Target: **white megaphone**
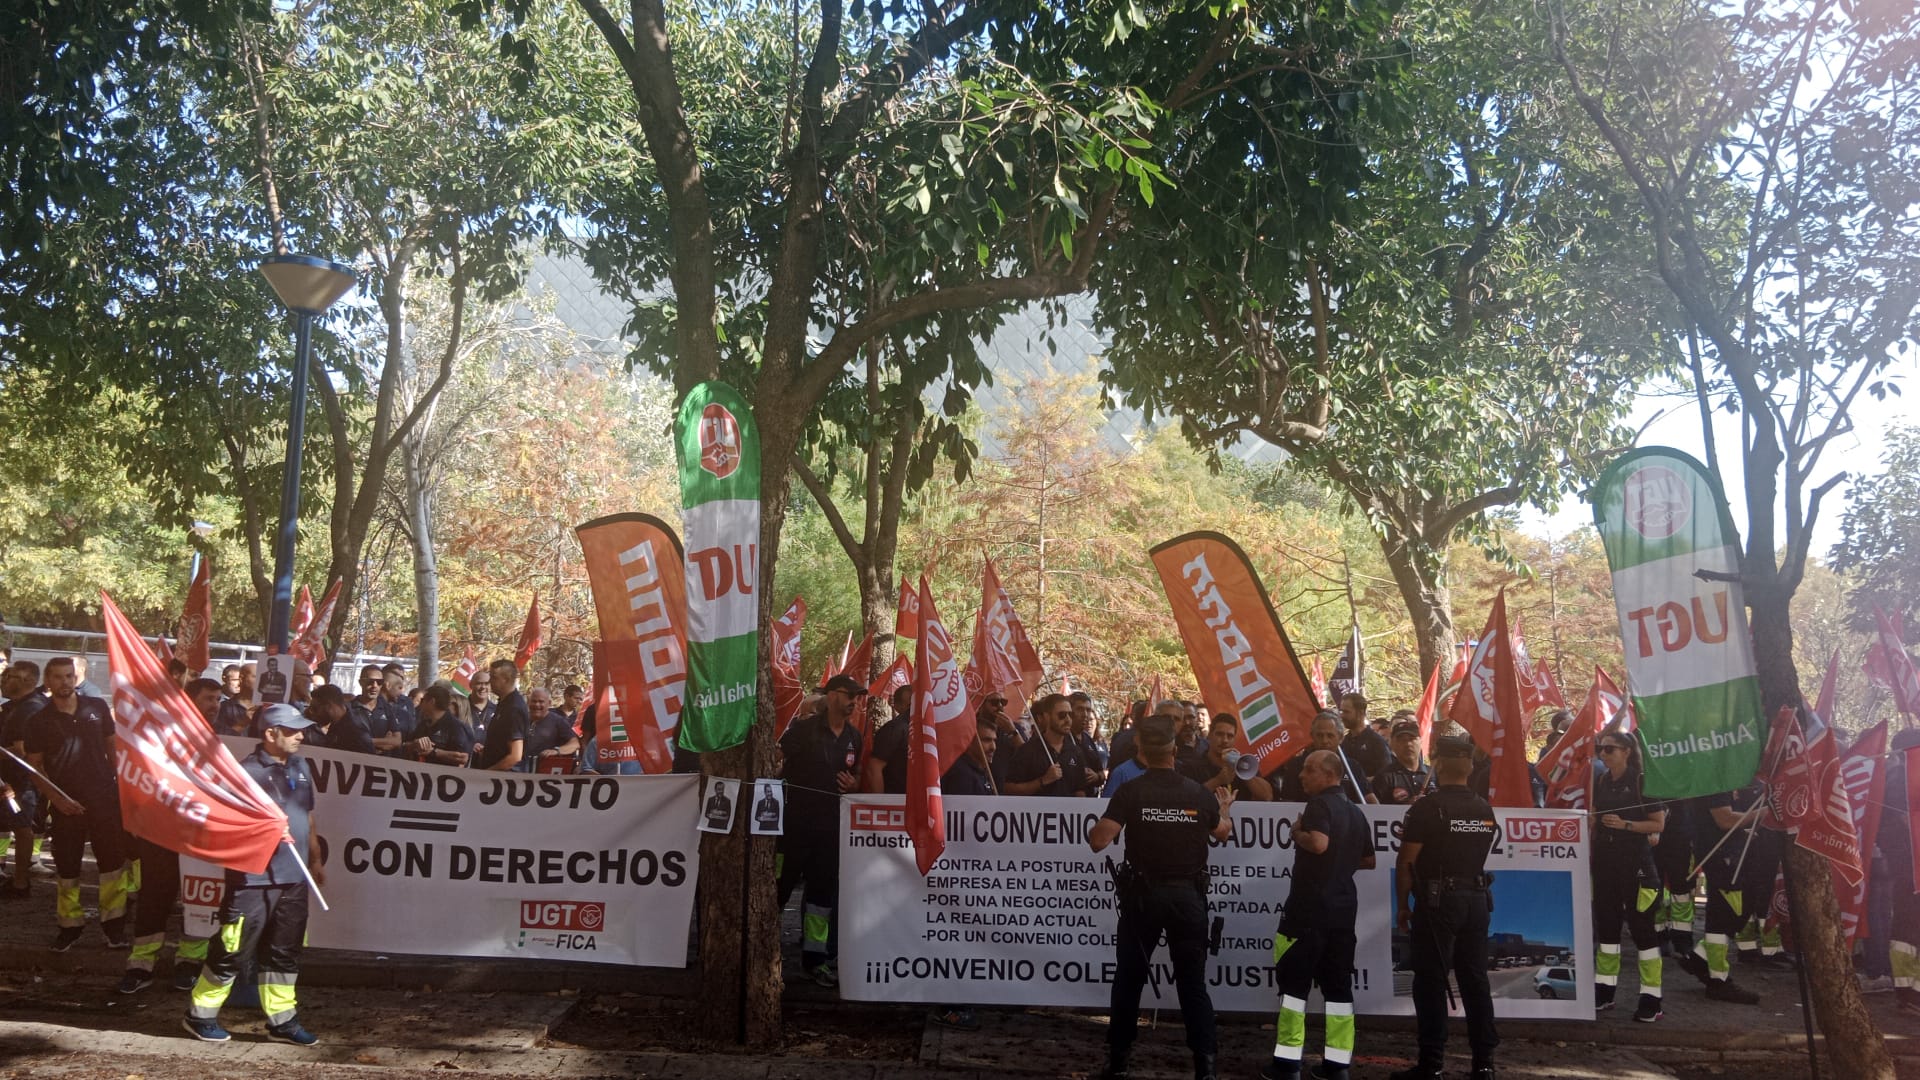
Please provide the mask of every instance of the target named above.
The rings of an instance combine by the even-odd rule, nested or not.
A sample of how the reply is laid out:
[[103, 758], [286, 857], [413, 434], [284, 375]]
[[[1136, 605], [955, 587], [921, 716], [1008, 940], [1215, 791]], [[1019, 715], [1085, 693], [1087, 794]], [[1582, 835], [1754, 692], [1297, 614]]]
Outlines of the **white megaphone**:
[[1235, 774], [1240, 780], [1248, 780], [1253, 778], [1258, 774], [1260, 762], [1258, 758], [1249, 754], [1244, 754], [1236, 750], [1229, 750], [1225, 755]]

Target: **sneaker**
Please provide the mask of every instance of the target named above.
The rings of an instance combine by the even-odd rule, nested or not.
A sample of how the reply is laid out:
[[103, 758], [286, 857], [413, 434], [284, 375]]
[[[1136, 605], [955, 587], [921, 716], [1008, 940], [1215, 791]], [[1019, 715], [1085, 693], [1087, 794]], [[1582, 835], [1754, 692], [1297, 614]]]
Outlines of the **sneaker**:
[[152, 985], [153, 980], [151, 972], [136, 970], [128, 970], [117, 985], [117, 992], [123, 995], [130, 995], [138, 993]]
[[930, 1015], [931, 1022], [939, 1026], [959, 1030], [969, 1031], [978, 1030], [980, 1026], [972, 1010], [961, 1006], [942, 1006], [934, 1008]]
[[174, 969], [172, 977], [172, 989], [183, 991], [191, 991], [197, 983], [199, 972], [199, 964], [184, 964], [176, 963]]
[[1300, 1076], [1300, 1064], [1296, 1061], [1285, 1061], [1275, 1058], [1270, 1058], [1259, 1074], [1260, 1080], [1297, 1080]]
[[1444, 1076], [1444, 1065], [1433, 1063], [1419, 1063], [1408, 1069], [1396, 1071], [1390, 1074], [1389, 1080], [1441, 1080]]
[[830, 962], [820, 964], [807, 969], [807, 975], [818, 985], [828, 988], [836, 988], [838, 984], [837, 972]]
[[198, 1040], [205, 1042], [225, 1042], [230, 1040], [230, 1034], [214, 1019], [205, 1019], [186, 1017], [183, 1021], [183, 1027]]
[[1737, 985], [1730, 979], [1714, 980], [1708, 983], [1705, 996], [1711, 1000], [1730, 1003], [1749, 1005], [1756, 1005], [1760, 1002], [1758, 994]]
[[271, 1039], [307, 1048], [318, 1044], [318, 1038], [303, 1027], [296, 1019], [279, 1026], [269, 1025], [266, 1029], [266, 1033]]
[[1868, 977], [1863, 975], [1860, 980], [1860, 990], [1862, 994], [1880, 994], [1892, 992], [1895, 986], [1891, 976]]
[[1323, 1060], [1311, 1070], [1311, 1075], [1318, 1080], [1349, 1080], [1350, 1074], [1348, 1065], [1332, 1063]]
[[1637, 1022], [1652, 1023], [1661, 1019], [1663, 1015], [1661, 1000], [1647, 995], [1642, 995], [1633, 1018]]
[[84, 929], [80, 927], [64, 927], [59, 929], [56, 937], [50, 947], [52, 951], [64, 953], [80, 940]]
[[112, 949], [131, 949], [132, 941], [125, 928], [124, 919], [116, 919], [102, 924], [102, 929], [106, 939], [107, 946]]

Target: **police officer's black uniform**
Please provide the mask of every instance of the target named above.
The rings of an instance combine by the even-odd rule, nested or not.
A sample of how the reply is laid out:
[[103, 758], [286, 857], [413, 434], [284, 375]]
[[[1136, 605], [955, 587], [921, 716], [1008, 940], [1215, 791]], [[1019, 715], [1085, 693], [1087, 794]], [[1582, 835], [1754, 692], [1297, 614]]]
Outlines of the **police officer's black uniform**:
[[1108, 1076], [1125, 1077], [1130, 1050], [1136, 1036], [1140, 998], [1154, 950], [1165, 932], [1188, 1043], [1195, 1058], [1195, 1076], [1211, 1080], [1216, 1046], [1214, 1012], [1205, 981], [1208, 940], [1208, 907], [1205, 894], [1209, 835], [1220, 822], [1220, 803], [1215, 794], [1171, 768], [1152, 768], [1118, 788], [1101, 817], [1122, 827], [1128, 854], [1115, 883], [1119, 909], [1115, 974], [1111, 988]]
[[[1402, 846], [1419, 844], [1407, 885], [1413, 899], [1409, 943], [1414, 974], [1412, 992], [1417, 1018], [1418, 1063], [1411, 1069], [1393, 1074], [1393, 1080], [1434, 1080], [1442, 1075], [1448, 1016], [1447, 974], [1452, 971], [1466, 1015], [1475, 1080], [1493, 1077], [1493, 1053], [1498, 1044], [1487, 969], [1489, 924], [1492, 907], [1485, 862], [1498, 833], [1491, 805], [1463, 784], [1444, 784], [1411, 805], [1403, 825]], [[1435, 757], [1472, 757], [1472, 743], [1462, 737], [1438, 739]]]

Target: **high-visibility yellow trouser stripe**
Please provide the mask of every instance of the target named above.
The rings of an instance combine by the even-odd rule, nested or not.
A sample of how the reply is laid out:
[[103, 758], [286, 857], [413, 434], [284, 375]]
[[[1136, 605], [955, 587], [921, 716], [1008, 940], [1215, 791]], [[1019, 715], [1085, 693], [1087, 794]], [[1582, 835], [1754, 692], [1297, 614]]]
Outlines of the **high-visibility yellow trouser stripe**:
[[208, 939], [202, 938], [182, 938], [178, 943], [176, 949], [176, 961], [184, 960], [198, 962], [204, 962], [208, 952]]
[[1663, 967], [1660, 950], [1657, 948], [1641, 949], [1638, 954], [1638, 972], [1641, 992], [1645, 995], [1656, 997], [1662, 996]]
[[1759, 938], [1759, 945], [1762, 956], [1773, 956], [1781, 952], [1783, 947], [1783, 936], [1779, 925], [1768, 925], [1763, 928]]
[[164, 932], [137, 937], [134, 941], [128, 959], [127, 970], [151, 973], [164, 942]]
[[1700, 944], [1696, 946], [1695, 954], [1703, 958], [1707, 966], [1711, 978], [1724, 980], [1730, 977], [1730, 963], [1729, 950], [1731, 940], [1727, 934], [1707, 933]]
[[269, 1025], [278, 1026], [283, 1025], [294, 1019], [296, 1008], [295, 974], [275, 972], [260, 972], [257, 977], [258, 990], [262, 1010]]
[[803, 908], [803, 952], [826, 952], [830, 928], [830, 909], [806, 904]]
[[126, 869], [116, 871], [102, 872], [99, 877], [100, 916], [103, 922], [125, 918], [129, 890]]
[[142, 886], [142, 867], [141, 860], [136, 858], [128, 860], [124, 867], [125, 879], [125, 893], [136, 893], [140, 891]]
[[84, 909], [82, 908], [79, 878], [59, 878], [56, 884], [56, 912], [58, 925], [63, 928], [80, 927], [84, 925]]
[[207, 969], [203, 968], [190, 994], [188, 1016], [197, 1019], [212, 1019], [216, 1017], [230, 993], [232, 984], [232, 979], [216, 980]]
[[1662, 889], [1642, 887], [1638, 891], [1636, 899], [1636, 910], [1642, 912], [1651, 912], [1662, 897]]
[[1910, 942], [1896, 940], [1891, 942], [1890, 955], [1892, 977], [1896, 986], [1903, 989], [1920, 990], [1920, 948]]
[[1621, 964], [1621, 945], [1601, 943], [1598, 947], [1598, 951], [1595, 960], [1596, 981], [1601, 985], [1610, 986], [1617, 985]]
[[1289, 1061], [1299, 1061], [1302, 1057], [1305, 1035], [1305, 1014], [1306, 1002], [1301, 998], [1282, 995], [1275, 1028], [1276, 1038], [1274, 1057]]
[[1690, 894], [1670, 894], [1669, 901], [1666, 909], [1665, 930], [1677, 932], [1682, 931], [1691, 932], [1695, 917], [1695, 904]]
[[1352, 1002], [1325, 1002], [1326, 1034], [1323, 1059], [1327, 1062], [1339, 1065], [1351, 1064], [1355, 1043], [1355, 1021]]

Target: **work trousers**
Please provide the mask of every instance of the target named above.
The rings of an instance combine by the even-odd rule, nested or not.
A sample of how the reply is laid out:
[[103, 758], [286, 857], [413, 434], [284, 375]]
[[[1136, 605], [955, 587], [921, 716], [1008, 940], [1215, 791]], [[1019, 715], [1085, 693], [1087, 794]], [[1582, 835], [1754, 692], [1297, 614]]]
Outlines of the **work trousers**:
[[[164, 944], [166, 926], [179, 895], [180, 875], [178, 854], [143, 838], [134, 837], [134, 846], [143, 876], [142, 887], [135, 902], [133, 941], [127, 964], [127, 971], [151, 974]], [[206, 939], [189, 937], [183, 933], [176, 947], [176, 964], [184, 962], [197, 965], [204, 962], [208, 945]]]
[[1412, 995], [1416, 1012], [1419, 1061], [1424, 1066], [1439, 1066], [1443, 1063], [1448, 1021], [1447, 979], [1451, 970], [1467, 1021], [1469, 1045], [1475, 1067], [1491, 1065], [1498, 1040], [1487, 968], [1491, 899], [1486, 889], [1451, 890], [1430, 898], [1418, 894], [1411, 920], [1409, 944], [1413, 972]]
[[779, 901], [784, 908], [796, 887], [804, 883], [802, 915], [802, 960], [810, 968], [826, 963], [836, 949], [836, 916], [840, 847], [837, 833], [814, 834], [794, 832], [782, 836], [777, 846], [777, 869]]
[[1656, 928], [1677, 955], [1692, 951], [1695, 912], [1694, 897], [1694, 879], [1689, 874], [1693, 852], [1686, 830], [1673, 828], [1669, 821], [1669, 827], [1660, 837], [1653, 853], [1661, 884], [1666, 893], [1665, 901], [1656, 911]]
[[1350, 1065], [1356, 1043], [1352, 988], [1356, 939], [1350, 923], [1345, 929], [1300, 928], [1297, 940], [1284, 933], [1276, 934], [1275, 951], [1281, 1004], [1277, 1018], [1274, 1054], [1279, 1072], [1297, 1072], [1304, 1052], [1307, 998], [1314, 985], [1320, 986], [1324, 1002], [1326, 1031], [1323, 1059], [1330, 1064]]
[[58, 923], [62, 928], [83, 926], [85, 921], [80, 892], [80, 877], [87, 846], [91, 845], [99, 875], [99, 913], [103, 925], [116, 924], [125, 917], [129, 885], [126, 873], [128, 838], [122, 827], [117, 797], [95, 796], [86, 801], [87, 814], [71, 815], [52, 811], [50, 842], [57, 874], [56, 910]]
[[206, 962], [191, 994], [188, 1016], [198, 1019], [215, 1019], [228, 996], [245, 957], [254, 958], [261, 1007], [270, 1026], [284, 1026], [296, 1018], [295, 984], [306, 934], [310, 888], [305, 884], [235, 887], [231, 877], [219, 914], [220, 929], [211, 941]]
[[1624, 923], [1636, 947], [1641, 994], [1655, 998], [1662, 997], [1663, 968], [1655, 914], [1664, 902], [1663, 890], [1629, 869], [1596, 865], [1593, 876], [1593, 927], [1599, 944], [1595, 962], [1598, 1003], [1603, 1005], [1613, 1000], [1622, 964], [1621, 931]]
[[1208, 906], [1197, 882], [1159, 883], [1145, 887], [1137, 899], [1121, 902], [1117, 931], [1116, 968], [1111, 991], [1108, 1040], [1111, 1053], [1124, 1056], [1136, 1039], [1141, 992], [1150, 979], [1153, 953], [1163, 932], [1166, 936], [1189, 1049], [1196, 1054], [1216, 1054], [1215, 1014], [1206, 986], [1206, 963], [1208, 944]]

